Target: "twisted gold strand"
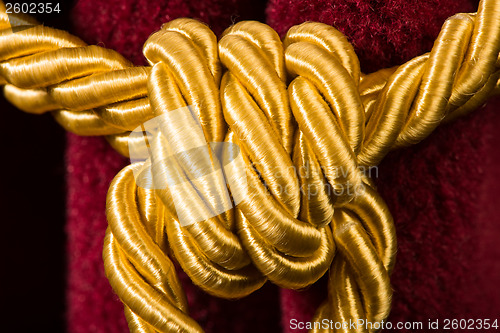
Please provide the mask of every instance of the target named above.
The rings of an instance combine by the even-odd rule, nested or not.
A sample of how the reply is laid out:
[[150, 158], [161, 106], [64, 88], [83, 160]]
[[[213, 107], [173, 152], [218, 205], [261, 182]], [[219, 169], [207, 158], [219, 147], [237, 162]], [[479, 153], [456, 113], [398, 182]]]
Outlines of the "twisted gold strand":
[[[190, 149], [180, 130], [170, 123], [161, 124], [173, 132], [173, 145], [158, 133], [151, 157], [154, 172], [151, 178], [133, 171], [147, 164], [128, 166], [115, 177], [107, 196], [107, 229], [103, 254], [107, 278], [123, 304], [131, 332], [202, 332], [200, 327], [188, 314], [187, 303], [172, 262], [177, 261], [194, 283], [209, 293], [224, 298], [241, 298], [261, 287], [267, 279], [284, 288], [303, 288], [315, 282], [329, 270], [328, 298], [317, 311], [314, 320], [381, 322], [389, 316], [392, 292], [389, 278], [395, 263], [396, 243], [394, 223], [387, 207], [363, 170], [377, 165], [390, 150], [417, 143], [429, 135], [440, 123], [461, 116], [483, 104], [491, 95], [500, 93], [500, 1], [482, 0], [475, 14], [457, 14], [446, 21], [431, 51], [402, 65], [367, 75], [361, 74], [358, 58], [344, 35], [329, 25], [309, 22], [291, 28], [282, 42], [275, 31], [260, 22], [239, 22], [225, 31], [219, 41], [208, 27], [192, 19], [177, 19], [166, 24], [145, 42], [143, 52], [151, 66], [135, 67], [115, 51], [88, 45], [70, 34], [40, 25], [28, 16], [18, 14], [7, 16], [0, 1], [0, 79], [6, 99], [23, 111], [38, 114], [50, 111], [64, 128], [79, 135], [103, 135], [117, 151], [126, 156], [139, 138], [129, 133], [149, 120], [190, 105], [195, 118], [185, 117], [186, 124], [200, 121], [205, 141], [237, 144], [244, 162], [244, 174], [230, 190], [234, 201], [238, 193], [245, 193], [234, 209], [183, 227], [172, 200], [181, 198], [194, 215], [205, 216], [225, 194], [227, 173], [218, 175], [216, 187], [203, 181], [189, 182], [196, 174], [194, 158], [205, 168], [219, 169], [238, 152], [230, 151], [219, 156], [208, 150], [206, 158], [171, 154]], [[182, 188], [148, 189], [141, 185], [151, 182], [164, 185], [172, 175], [189, 185]], [[315, 327], [312, 332], [351, 331], [347, 328]], [[356, 332], [371, 332], [376, 330], [357, 326]], [[206, 198], [207, 205], [198, 204]]]

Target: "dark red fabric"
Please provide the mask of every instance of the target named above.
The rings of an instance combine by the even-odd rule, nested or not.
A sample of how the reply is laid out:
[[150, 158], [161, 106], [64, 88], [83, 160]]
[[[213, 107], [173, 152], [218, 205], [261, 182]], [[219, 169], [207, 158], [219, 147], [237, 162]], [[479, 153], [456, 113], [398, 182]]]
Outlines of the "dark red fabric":
[[476, 11], [478, 1], [464, 0], [387, 0], [383, 1], [363, 0], [270, 0], [267, 9], [267, 22], [283, 36], [291, 26], [307, 21], [317, 21], [332, 25], [344, 33], [354, 44], [364, 72], [372, 72], [379, 69], [402, 63], [430, 49], [446, 18], [460, 12], [471, 12]]
[[103, 263], [101, 258], [104, 235], [107, 226], [105, 214], [105, 200], [108, 187], [112, 179], [125, 163], [124, 159], [110, 149], [106, 141], [101, 138], [79, 137], [68, 133], [67, 138], [67, 177], [68, 195], [67, 199], [68, 211], [67, 233], [68, 271], [67, 309], [68, 331], [77, 333], [90, 332], [108, 332], [113, 333], [126, 332], [127, 326], [123, 313], [123, 307], [114, 295], [104, 274]]
[[[377, 183], [393, 214], [397, 225], [399, 246], [398, 260], [392, 280], [395, 291], [392, 321], [420, 320], [426, 322], [428, 318], [491, 318], [500, 306], [500, 294], [495, 284], [500, 281], [499, 248], [495, 243], [500, 234], [497, 215], [500, 151], [500, 137], [496, 129], [500, 124], [499, 99], [472, 115], [440, 128], [428, 139], [416, 146], [390, 154], [380, 167]], [[84, 138], [68, 135], [67, 164], [68, 176], [68, 326], [70, 332], [126, 332], [121, 306], [104, 277], [101, 257], [102, 241], [106, 224], [104, 215], [105, 195], [110, 180], [126, 161], [115, 154], [101, 138]], [[474, 11], [478, 2], [462, 0], [394, 0], [385, 1], [351, 0], [273, 0], [267, 6], [268, 22], [282, 34], [292, 25], [311, 19], [333, 24], [349, 36], [360, 56], [363, 70], [370, 71], [399, 63], [430, 49], [443, 21], [453, 13]], [[149, 34], [160, 27], [161, 23], [180, 16], [195, 17], [210, 23], [218, 34], [235, 19], [259, 18], [263, 11], [255, 2], [234, 0], [180, 1], [113, 0], [108, 2], [80, 0], [73, 11], [75, 33], [90, 43], [97, 43], [117, 50], [137, 64], [144, 64], [140, 49]], [[270, 285], [249, 298], [236, 302], [218, 300], [205, 294], [189, 284], [188, 279], [183, 275], [193, 315], [209, 332], [278, 332], [280, 321], [285, 332], [289, 331], [289, 319], [309, 320], [317, 305], [325, 296], [324, 280], [305, 291], [281, 291], [281, 321], [279, 315], [277, 288]]]

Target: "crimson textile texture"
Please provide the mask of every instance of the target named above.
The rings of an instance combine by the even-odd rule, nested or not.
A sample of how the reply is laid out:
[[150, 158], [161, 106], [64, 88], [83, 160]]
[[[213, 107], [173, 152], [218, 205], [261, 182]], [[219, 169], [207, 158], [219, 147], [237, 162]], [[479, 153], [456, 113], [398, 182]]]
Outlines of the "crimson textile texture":
[[[486, 107], [449, 125], [444, 125], [421, 144], [389, 154], [373, 176], [395, 219], [398, 235], [398, 258], [392, 281], [395, 291], [391, 322], [418, 320], [425, 322], [430, 318], [493, 318], [500, 307], [500, 294], [496, 285], [500, 279], [500, 248], [495, 243], [500, 236], [500, 226], [497, 214], [498, 192], [500, 185], [500, 136], [497, 129], [500, 124], [500, 99], [489, 101]], [[137, 64], [145, 64], [140, 48], [148, 36], [165, 22], [178, 17], [193, 17], [206, 22], [218, 34], [233, 22], [244, 19], [263, 19], [266, 5], [267, 23], [283, 35], [290, 26], [309, 20], [332, 24], [347, 35], [355, 46], [365, 72], [399, 64], [430, 49], [445, 19], [455, 13], [475, 11], [478, 2], [462, 0], [273, 0], [266, 4], [248, 0], [113, 0], [109, 1], [79, 0], [73, 10], [73, 32], [88, 42], [115, 49]], [[113, 151], [102, 138], [78, 137], [68, 133], [67, 157], [68, 213], [67, 233], [68, 237], [68, 330], [75, 333], [92, 332], [126, 332], [126, 325], [121, 304], [112, 291], [104, 275], [101, 253], [105, 227], [105, 197], [109, 182], [126, 161]], [[316, 307], [327, 296], [324, 280], [305, 291], [278, 290], [275, 286], [268, 285], [249, 297], [238, 302], [221, 300], [209, 296], [190, 284], [188, 278], [180, 272], [188, 297], [192, 316], [209, 332], [291, 332], [289, 320], [309, 321]]]

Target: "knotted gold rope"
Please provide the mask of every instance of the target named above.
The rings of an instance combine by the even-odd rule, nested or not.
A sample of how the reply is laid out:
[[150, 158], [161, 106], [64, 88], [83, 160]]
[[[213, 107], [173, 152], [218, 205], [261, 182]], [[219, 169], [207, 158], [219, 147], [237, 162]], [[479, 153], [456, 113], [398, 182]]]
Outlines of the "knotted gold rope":
[[[431, 51], [400, 66], [365, 75], [360, 72], [358, 58], [346, 38], [331, 26], [309, 22], [291, 28], [282, 42], [274, 30], [258, 22], [240, 22], [227, 29], [219, 41], [207, 26], [194, 20], [178, 19], [166, 24], [146, 41], [143, 51], [151, 67], [135, 67], [115, 51], [96, 46], [90, 46], [68, 33], [40, 25], [26, 15], [6, 15], [4, 4], [0, 3], [0, 79], [6, 98], [21, 110], [38, 114], [50, 111], [65, 129], [81, 135], [103, 135], [118, 152], [128, 155], [129, 132], [148, 120], [190, 104], [199, 119], [207, 142], [232, 142], [241, 147], [249, 189], [236, 208], [202, 222], [181, 227], [168, 189], [154, 190], [138, 186], [131, 166], [126, 167], [112, 180], [107, 199], [108, 228], [104, 246], [105, 270], [111, 285], [123, 303], [131, 332], [202, 332], [200, 326], [188, 315], [187, 302], [171, 261], [177, 261], [193, 282], [209, 293], [226, 298], [243, 297], [258, 289], [268, 280], [284, 288], [303, 288], [315, 282], [330, 268], [328, 299], [318, 310], [314, 320], [329, 319], [335, 322], [363, 319], [373, 323], [385, 319], [389, 314], [392, 294], [389, 277], [393, 267], [396, 249], [395, 230], [390, 212], [362, 169], [377, 165], [390, 150], [419, 142], [430, 134], [441, 122], [453, 119], [479, 107], [490, 96], [500, 91], [500, 0], [483, 0], [475, 14], [457, 14], [446, 21]], [[161, 155], [170, 149], [166, 144], [155, 152]], [[184, 177], [183, 161], [178, 161], [179, 174]], [[314, 196], [304, 193], [303, 188], [316, 190]], [[317, 328], [312, 332], [329, 332], [334, 330]], [[376, 331], [358, 326], [358, 332]], [[222, 162], [213, 157], [211, 163], [215, 165]], [[197, 196], [197, 188], [191, 188], [191, 195]], [[160, 182], [166, 170], [159, 170]], [[194, 202], [187, 195], [186, 206]], [[336, 330], [350, 333], [349, 327]]]

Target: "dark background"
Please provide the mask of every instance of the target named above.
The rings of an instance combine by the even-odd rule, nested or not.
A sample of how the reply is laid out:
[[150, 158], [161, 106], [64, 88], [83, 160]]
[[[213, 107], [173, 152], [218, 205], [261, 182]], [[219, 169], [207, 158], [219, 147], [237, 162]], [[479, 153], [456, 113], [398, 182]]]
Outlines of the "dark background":
[[[0, 170], [2, 176], [0, 196], [0, 210], [2, 214], [2, 231], [0, 235], [1, 253], [1, 269], [2, 327], [7, 332], [64, 332], [65, 298], [65, 235], [64, 231], [65, 213], [64, 153], [65, 139], [65, 132], [54, 120], [50, 114], [38, 116], [24, 113], [9, 104], [0, 93], [1, 125], [0, 144], [2, 148]], [[62, 13], [49, 15], [32, 15], [46, 25], [62, 29], [69, 29], [69, 11], [72, 5], [71, 1], [59, 1]], [[13, 4], [17, 1], [5, 1]]]

